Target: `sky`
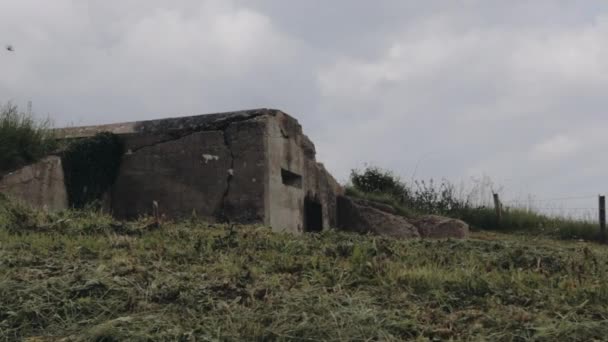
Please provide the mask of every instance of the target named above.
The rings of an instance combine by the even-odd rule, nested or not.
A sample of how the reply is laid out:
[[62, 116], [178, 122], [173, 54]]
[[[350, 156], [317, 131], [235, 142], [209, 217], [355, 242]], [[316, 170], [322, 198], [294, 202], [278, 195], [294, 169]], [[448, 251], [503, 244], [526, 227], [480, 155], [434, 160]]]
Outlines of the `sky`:
[[318, 0], [296, 1], [274, 0], [122, 0], [118, 1], [54, 0], [0, 0], [0, 43], [13, 45], [14, 51], [0, 51], [0, 103], [11, 101], [24, 109], [31, 100], [35, 115], [52, 118], [56, 126], [97, 124], [267, 107], [280, 109], [297, 118], [316, 145], [318, 157], [339, 181], [346, 182], [351, 169], [369, 164], [392, 170], [406, 181], [416, 178], [446, 179], [467, 186], [481, 179], [490, 179], [506, 200], [541, 199], [587, 196], [575, 206], [595, 206], [597, 194], [608, 191], [608, 120], [608, 1], [494, 0], [417, 1], [401, 0]]

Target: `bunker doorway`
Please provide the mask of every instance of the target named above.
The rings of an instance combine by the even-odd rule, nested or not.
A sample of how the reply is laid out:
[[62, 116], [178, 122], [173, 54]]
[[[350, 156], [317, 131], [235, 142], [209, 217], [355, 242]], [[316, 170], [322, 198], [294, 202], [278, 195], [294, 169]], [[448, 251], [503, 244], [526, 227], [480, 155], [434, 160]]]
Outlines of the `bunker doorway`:
[[304, 224], [306, 232], [318, 232], [322, 231], [323, 227], [323, 223], [322, 208], [320, 202], [315, 200], [309, 196], [306, 196], [304, 203]]

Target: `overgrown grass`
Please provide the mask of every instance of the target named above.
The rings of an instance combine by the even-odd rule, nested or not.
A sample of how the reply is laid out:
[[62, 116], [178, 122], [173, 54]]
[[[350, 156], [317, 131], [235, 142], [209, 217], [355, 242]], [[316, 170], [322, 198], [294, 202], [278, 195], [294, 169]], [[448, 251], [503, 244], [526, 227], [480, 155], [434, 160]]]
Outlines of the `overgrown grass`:
[[[565, 239], [582, 239], [590, 241], [598, 240], [599, 234], [599, 227], [597, 223], [581, 220], [558, 217], [551, 217], [532, 211], [516, 208], [504, 208], [499, 222], [494, 208], [478, 207], [469, 207], [449, 211], [441, 214], [460, 219], [468, 223], [473, 229], [498, 231], [506, 233], [521, 233], [531, 235], [545, 235], [556, 238]], [[346, 187], [346, 195], [382, 203], [390, 206], [399, 214], [405, 217], [412, 218], [427, 214], [421, 211], [417, 211], [407, 207], [389, 194], [377, 193], [365, 193], [352, 187]]]
[[445, 180], [439, 183], [428, 181], [414, 181], [412, 185], [404, 183], [391, 172], [374, 167], [368, 167], [363, 171], [353, 170], [351, 174], [351, 185], [346, 185], [346, 195], [358, 198], [379, 202], [393, 207], [397, 213], [408, 218], [430, 214], [437, 214], [461, 219], [470, 224], [473, 229], [492, 230], [512, 233], [516, 232], [531, 235], [546, 235], [563, 239], [582, 239], [591, 241], [599, 239], [599, 224], [587, 220], [561, 217], [553, 217], [526, 209], [507, 207], [503, 208], [499, 221], [495, 209], [476, 203], [471, 198], [483, 194], [487, 195], [487, 182], [473, 188], [469, 194], [458, 194], [454, 185]]
[[468, 208], [455, 213], [455, 216], [462, 219], [475, 227], [482, 229], [496, 230], [506, 232], [519, 232], [530, 234], [548, 235], [564, 239], [582, 239], [591, 241], [599, 239], [599, 224], [585, 220], [559, 217], [550, 217], [546, 215], [524, 209], [514, 208], [504, 208], [501, 215], [501, 220], [498, 221], [495, 209], [480, 207], [478, 208]]
[[[480, 207], [463, 207], [458, 209], [438, 213], [463, 220], [477, 230], [490, 230], [508, 233], [522, 233], [530, 235], [543, 235], [563, 239], [582, 239], [590, 241], [599, 240], [599, 227], [597, 223], [583, 220], [557, 217], [551, 217], [528, 210], [508, 207], [503, 209], [501, 220], [499, 222], [494, 208]], [[365, 193], [352, 187], [346, 187], [346, 195], [354, 197], [379, 202], [390, 206], [398, 213], [404, 217], [411, 218], [427, 214], [437, 214], [437, 212], [431, 212], [417, 211], [407, 207], [389, 194], [377, 193]]]
[[366, 200], [371, 201], [377, 202], [391, 206], [397, 213], [405, 217], [409, 218], [418, 217], [421, 213], [409, 208], [404, 205], [392, 195], [387, 193], [375, 192], [367, 193], [357, 189], [357, 188], [350, 186], [345, 186], [345, 195]]
[[56, 147], [56, 143], [53, 138], [49, 120], [37, 121], [30, 115], [20, 112], [16, 106], [9, 103], [1, 107], [0, 112], [0, 176], [6, 172], [35, 161], [52, 151]]
[[399, 240], [331, 231], [301, 236], [274, 233], [265, 227], [212, 225], [194, 220], [167, 224], [156, 230], [144, 220], [126, 223], [115, 222], [107, 215], [85, 211], [71, 211], [54, 214], [40, 213], [3, 201], [0, 218], [0, 340], [14, 341], [29, 338], [38, 341], [129, 341], [290, 340], [294, 341], [327, 340], [341, 341], [392, 340], [584, 341], [605, 339], [608, 334], [608, 252], [603, 246], [500, 234], [476, 233], [471, 240]]

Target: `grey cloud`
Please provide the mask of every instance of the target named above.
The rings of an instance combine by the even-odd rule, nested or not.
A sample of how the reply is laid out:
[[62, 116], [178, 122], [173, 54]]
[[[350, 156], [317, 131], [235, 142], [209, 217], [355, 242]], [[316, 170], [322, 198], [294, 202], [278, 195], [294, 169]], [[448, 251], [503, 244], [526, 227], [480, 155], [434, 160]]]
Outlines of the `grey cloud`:
[[100, 123], [258, 107], [277, 107], [295, 115], [318, 146], [319, 158], [343, 181], [351, 168], [370, 162], [396, 170], [407, 180], [415, 170], [419, 177], [462, 179], [486, 173], [505, 186], [506, 195], [518, 196], [523, 189], [532, 193], [552, 195], [607, 191], [599, 185], [608, 162], [596, 157], [608, 145], [605, 90], [608, 83], [608, 4], [561, 1], [390, 1], [337, 0], [331, 1], [234, 0], [182, 1], [54, 1], [49, 4], [31, 0], [10, 0], [0, 3], [2, 43], [15, 44], [15, 55], [0, 54], [0, 101], [12, 100], [22, 105], [31, 98], [37, 113], [54, 117], [58, 125]]

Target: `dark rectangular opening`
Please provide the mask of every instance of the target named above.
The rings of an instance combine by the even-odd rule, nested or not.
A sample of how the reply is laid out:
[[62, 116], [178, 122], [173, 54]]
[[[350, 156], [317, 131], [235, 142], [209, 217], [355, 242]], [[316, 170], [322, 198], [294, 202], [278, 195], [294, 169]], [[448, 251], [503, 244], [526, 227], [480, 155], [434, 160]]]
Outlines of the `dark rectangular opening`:
[[298, 188], [302, 188], [302, 176], [285, 169], [281, 169], [281, 173], [282, 181], [284, 185], [290, 186]]
[[311, 199], [307, 196], [304, 203], [304, 224], [306, 232], [320, 232], [323, 228], [323, 224], [322, 207], [320, 203]]

